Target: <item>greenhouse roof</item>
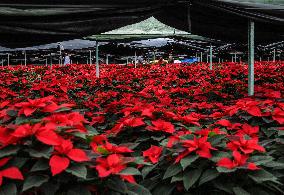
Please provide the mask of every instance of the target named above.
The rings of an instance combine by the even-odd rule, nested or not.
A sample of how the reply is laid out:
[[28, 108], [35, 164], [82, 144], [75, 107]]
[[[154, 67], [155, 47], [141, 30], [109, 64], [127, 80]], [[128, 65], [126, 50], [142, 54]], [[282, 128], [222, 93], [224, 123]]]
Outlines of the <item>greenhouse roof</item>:
[[21, 47], [37, 45], [85, 37], [110, 31], [124, 26], [142, 21], [153, 16], [163, 23], [174, 28], [187, 32], [214, 39], [221, 39], [225, 41], [238, 42], [247, 42], [247, 25], [249, 20], [253, 20], [256, 24], [255, 33], [256, 42], [260, 42], [265, 43], [284, 40], [284, 0], [193, 0], [189, 1], [183, 0], [120, 0], [100, 0], [53, 0], [52, 2], [35, 0], [15, 0], [1, 0], [0, 5], [0, 46]]
[[164, 24], [153, 17], [151, 17], [147, 19], [140, 22], [122, 27], [114, 30], [99, 34], [100, 35], [95, 35], [88, 37], [85, 38], [85, 39], [101, 41], [114, 41], [127, 42], [137, 40], [142, 40], [160, 38], [165, 38], [169, 37], [171, 38], [178, 37], [186, 39], [201, 40], [209, 42], [216, 42], [216, 40], [214, 40], [202, 37], [197, 35], [193, 35], [187, 32], [183, 31], [177, 29]]
[[153, 17], [151, 17], [147, 19], [137, 23], [129, 25], [110, 31], [101, 34], [104, 35], [111, 35], [116, 34], [120, 35], [121, 34], [144, 35], [176, 35], [174, 34], [183, 35], [189, 35], [190, 33], [183, 31], [177, 29], [170, 26], [164, 24], [159, 21], [155, 18]]

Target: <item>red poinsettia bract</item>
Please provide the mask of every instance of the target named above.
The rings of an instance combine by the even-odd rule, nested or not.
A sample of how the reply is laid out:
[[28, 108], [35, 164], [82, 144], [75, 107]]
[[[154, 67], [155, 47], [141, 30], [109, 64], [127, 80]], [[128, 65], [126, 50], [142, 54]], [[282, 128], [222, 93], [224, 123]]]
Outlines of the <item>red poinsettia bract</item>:
[[169, 122], [164, 121], [164, 120], [159, 119], [155, 121], [152, 121], [152, 125], [154, 126], [149, 126], [145, 128], [152, 131], [161, 131], [169, 133], [173, 133], [175, 130], [175, 128], [173, 124]]
[[233, 151], [233, 158], [235, 159], [231, 160], [230, 158], [223, 158], [218, 161], [217, 165], [221, 167], [224, 167], [228, 169], [233, 169], [237, 167], [244, 167], [244, 166], [251, 170], [255, 170], [259, 169], [255, 164], [251, 162], [249, 164], [247, 161], [249, 157], [247, 155], [243, 155], [237, 151]]
[[151, 146], [151, 148], [147, 149], [149, 150], [143, 151], [143, 155], [146, 159], [146, 157], [154, 164], [156, 164], [158, 162], [163, 150], [163, 148], [161, 147], [155, 146]]
[[[1, 186], [3, 182], [3, 178], [15, 179], [20, 180], [24, 180], [23, 176], [19, 169], [16, 167], [8, 167], [10, 168], [5, 168], [7, 169], [0, 170], [0, 186]], [[3, 158], [1, 159], [0, 160], [0, 167], [3, 167], [5, 165], [9, 162], [10, 158]]]
[[[122, 155], [116, 154], [111, 154], [105, 158], [101, 157], [97, 158], [96, 162], [97, 164], [95, 167], [98, 172], [99, 176], [99, 177], [103, 178], [107, 177], [111, 175], [119, 175], [120, 172], [127, 168], [127, 165], [128, 161]], [[121, 178], [131, 183], [135, 183], [135, 180], [133, 176], [131, 175], [120, 175]]]
[[254, 152], [254, 151], [265, 152], [265, 151], [264, 147], [260, 146], [257, 139], [250, 139], [246, 140], [243, 136], [240, 136], [236, 137], [227, 144], [227, 148], [228, 148], [233, 151], [241, 150], [244, 154], [250, 154]]
[[176, 162], [178, 162], [183, 158], [191, 153], [195, 151], [200, 157], [207, 158], [211, 158], [212, 156], [210, 150], [217, 150], [216, 148], [212, 147], [211, 143], [207, 141], [208, 137], [206, 136], [198, 138], [196, 137], [195, 136], [193, 140], [182, 140], [181, 142], [183, 147], [187, 149], [179, 155], [176, 159]]
[[55, 145], [55, 150], [54, 154], [51, 158], [49, 164], [51, 168], [51, 171], [53, 176], [58, 174], [67, 169], [70, 163], [70, 159], [76, 162], [82, 162], [89, 161], [89, 159], [85, 152], [83, 150], [74, 148], [72, 142], [69, 140], [61, 140], [61, 141], [60, 145], [56, 146]]
[[59, 136], [53, 131], [41, 126], [42, 125], [38, 123], [34, 125], [27, 124], [21, 125], [12, 133], [12, 137], [13, 136], [20, 139], [23, 138], [31, 136], [34, 136], [41, 142], [48, 145], [59, 145], [60, 143]]

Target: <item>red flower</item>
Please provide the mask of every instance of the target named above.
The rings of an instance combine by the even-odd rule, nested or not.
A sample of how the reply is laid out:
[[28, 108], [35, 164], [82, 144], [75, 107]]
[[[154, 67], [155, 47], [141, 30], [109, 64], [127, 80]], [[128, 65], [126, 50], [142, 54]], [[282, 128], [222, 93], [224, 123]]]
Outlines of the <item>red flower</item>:
[[1, 146], [5, 146], [16, 143], [18, 140], [18, 138], [17, 138], [13, 136], [12, 137], [13, 130], [5, 127], [0, 127], [0, 142]]
[[231, 127], [232, 125], [232, 124], [229, 120], [223, 119], [222, 119], [218, 121], [214, 124], [220, 125], [226, 127]]
[[19, 114], [25, 114], [25, 116], [29, 116], [31, 115], [38, 109], [44, 108], [47, 104], [53, 98], [54, 97], [50, 96], [48, 97], [37, 99], [31, 100], [33, 99], [28, 99], [28, 101], [27, 102], [23, 102], [16, 104], [16, 107], [21, 108], [19, 112]]
[[45, 117], [43, 120], [46, 122], [45, 127], [49, 129], [54, 129], [54, 130], [58, 127], [62, 127], [66, 126], [74, 128], [76, 128], [76, 130], [81, 132], [85, 134], [86, 130], [84, 126], [84, 123], [88, 123], [87, 122], [83, 116], [79, 113], [77, 112], [73, 112], [69, 114], [55, 114], [48, 117]]
[[164, 120], [159, 119], [155, 121], [152, 121], [153, 126], [148, 126], [146, 129], [153, 131], [163, 131], [169, 133], [173, 133], [175, 130], [174, 125], [172, 123], [164, 121]]
[[112, 144], [107, 141], [104, 142], [106, 143], [101, 143], [101, 145], [98, 145], [95, 141], [91, 143], [92, 150], [96, 153], [102, 154], [123, 153], [129, 153], [133, 152], [132, 150], [124, 146], [117, 146]]
[[208, 117], [212, 117], [214, 119], [222, 118], [224, 115], [224, 113], [220, 112], [215, 112]]
[[[10, 167], [3, 170], [0, 170], [0, 186], [2, 185], [3, 181], [3, 177], [7, 178], [12, 179], [24, 180], [23, 176], [20, 171], [17, 167]], [[7, 164], [10, 159], [11, 158], [3, 158], [1, 159], [0, 160], [0, 167], [2, 167]]]
[[[113, 174], [113, 175], [117, 175], [118, 174], [123, 170], [127, 168], [126, 164], [128, 163], [122, 155], [116, 154], [112, 154], [105, 158], [103, 158], [101, 157], [96, 159], [97, 164], [95, 167], [98, 172], [99, 176], [99, 177], [103, 178]], [[135, 183], [135, 180], [133, 176], [129, 175], [121, 175], [120, 177], [130, 182], [131, 183]]]
[[194, 113], [192, 113], [189, 115], [182, 117], [182, 120], [186, 122], [187, 123], [192, 124], [198, 126], [200, 126], [200, 123], [198, 123], [199, 119], [203, 116], [199, 114], [192, 112]]
[[255, 151], [265, 152], [265, 149], [261, 146], [258, 144], [258, 140], [256, 139], [245, 140], [243, 137], [237, 137], [237, 139], [235, 140], [231, 140], [227, 145], [228, 148], [233, 151], [240, 150], [245, 154], [249, 154], [254, 152]]
[[158, 162], [161, 154], [163, 150], [163, 148], [161, 147], [155, 146], [151, 146], [151, 148], [147, 149], [149, 150], [143, 151], [143, 155], [144, 157], [148, 157], [150, 161], [154, 164]]
[[153, 113], [155, 110], [155, 108], [151, 105], [147, 107], [142, 109], [142, 113], [141, 114], [142, 116], [146, 116], [150, 118], [153, 118]]
[[45, 144], [50, 145], [59, 145], [60, 143], [59, 136], [53, 131], [40, 126], [42, 125], [40, 124], [39, 123], [32, 126], [29, 124], [25, 124], [18, 127], [11, 135], [17, 138], [23, 138], [27, 137], [34, 136], [40, 141]]
[[273, 113], [272, 114], [272, 118], [278, 122], [278, 123], [282, 125], [283, 123], [284, 125], [284, 111], [283, 110], [279, 108], [275, 108]]
[[241, 154], [237, 151], [233, 151], [233, 156], [234, 160], [232, 160], [228, 158], [224, 158], [220, 159], [218, 163], [217, 164], [218, 166], [227, 168], [228, 169], [233, 169], [237, 167], [247, 166], [247, 168], [251, 170], [255, 170], [260, 169], [253, 163], [247, 163], [248, 156], [247, 155], [243, 155]]
[[242, 99], [237, 102], [236, 105], [228, 108], [228, 112], [230, 113], [230, 116], [234, 115], [238, 110], [242, 110], [248, 112], [250, 115], [260, 117], [262, 116], [262, 113], [259, 107], [258, 106], [259, 102], [251, 100], [252, 99]]
[[194, 151], [201, 157], [206, 158], [211, 158], [212, 156], [210, 152], [210, 150], [218, 150], [211, 146], [211, 143], [207, 141], [208, 137], [206, 136], [198, 138], [194, 137], [194, 140], [182, 140], [181, 142], [183, 147], [187, 149], [179, 155], [176, 160], [176, 162], [178, 162], [183, 158]]
[[129, 118], [131, 119], [126, 119], [123, 123], [125, 126], [136, 127], [140, 126], [145, 125], [145, 124], [143, 120], [143, 118]]
[[77, 162], [84, 162], [89, 160], [89, 159], [84, 151], [80, 149], [77, 149], [73, 148], [73, 145], [71, 141], [69, 140], [61, 140], [61, 144], [57, 146], [55, 146], [55, 152], [53, 156], [51, 158], [49, 164], [51, 168], [51, 171], [53, 176], [58, 174], [65, 170], [69, 166], [70, 162], [69, 158], [74, 161]]
[[252, 138], [258, 138], [259, 127], [257, 126], [254, 127], [247, 124], [245, 124], [241, 127], [243, 128], [239, 130], [238, 131], [236, 135], [241, 136], [239, 137], [246, 135], [250, 136]]
[[222, 119], [218, 121], [214, 124], [219, 125], [225, 127], [229, 130], [233, 130], [238, 129], [243, 125], [239, 123], [236, 123], [232, 124], [229, 120], [225, 119]]

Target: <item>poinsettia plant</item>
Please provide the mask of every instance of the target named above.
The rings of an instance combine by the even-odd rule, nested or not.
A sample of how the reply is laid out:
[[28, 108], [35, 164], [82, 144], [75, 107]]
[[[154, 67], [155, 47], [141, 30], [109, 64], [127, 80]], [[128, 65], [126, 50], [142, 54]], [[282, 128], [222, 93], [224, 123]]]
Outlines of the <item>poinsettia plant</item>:
[[132, 65], [121, 67], [114, 65], [102, 65], [100, 78], [95, 78], [96, 67], [85, 65], [71, 65], [66, 67], [52, 66], [54, 67], [18, 66], [1, 68], [0, 99], [0, 194], [41, 194], [45, 195], [80, 194], [84, 195], [95, 194], [164, 194], [206, 194], [209, 190], [211, 194], [283, 194], [284, 162], [284, 105], [283, 101], [284, 81], [283, 73], [284, 62], [260, 62], [255, 64], [256, 80], [256, 93], [254, 97], [247, 97], [247, 64], [224, 63], [214, 67], [210, 72], [206, 63], [188, 66], [181, 64], [147, 65], [136, 68]]

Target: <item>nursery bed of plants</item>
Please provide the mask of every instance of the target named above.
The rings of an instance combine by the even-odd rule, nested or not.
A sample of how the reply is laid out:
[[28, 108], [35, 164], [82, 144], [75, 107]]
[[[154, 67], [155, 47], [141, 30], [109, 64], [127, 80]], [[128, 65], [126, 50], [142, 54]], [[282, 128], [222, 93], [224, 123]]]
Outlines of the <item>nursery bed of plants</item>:
[[217, 195], [226, 194], [245, 195], [249, 194], [274, 195], [283, 194], [284, 166], [284, 62], [256, 62], [255, 67], [255, 97], [247, 97], [247, 80], [248, 68], [246, 64], [232, 63], [214, 64], [214, 70], [210, 71], [206, 63], [190, 65], [169, 64], [165, 65], [150, 65], [141, 67], [109, 65], [101, 67], [101, 75], [99, 79], [95, 78], [96, 67], [88, 65], [72, 65], [64, 67], [55, 66], [51, 67], [17, 66], [0, 68], [0, 194], [11, 195], [17, 194], [32, 195], [88, 195], [92, 194], [121, 195], [195, 195], [204, 194]]

